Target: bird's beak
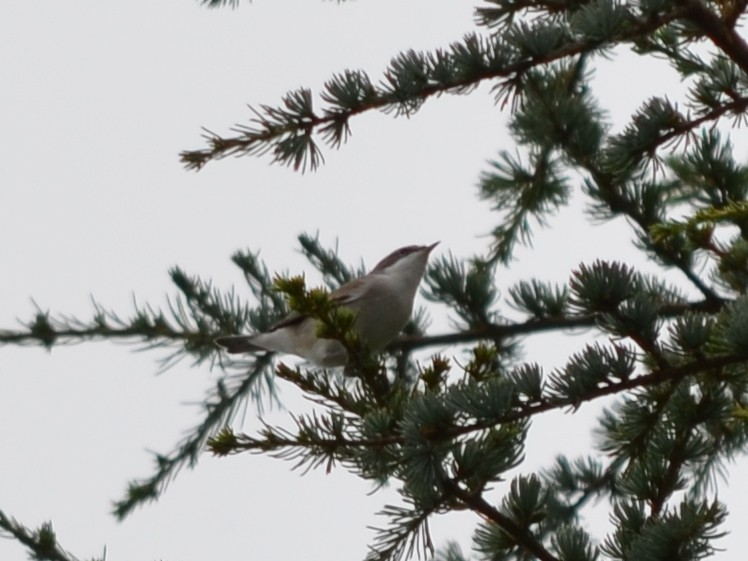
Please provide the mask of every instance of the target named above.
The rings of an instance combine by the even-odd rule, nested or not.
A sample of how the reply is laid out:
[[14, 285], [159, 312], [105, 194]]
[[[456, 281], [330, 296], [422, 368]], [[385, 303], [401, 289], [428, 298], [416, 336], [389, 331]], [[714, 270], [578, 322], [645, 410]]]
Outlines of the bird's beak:
[[427, 253], [429, 253], [441, 242], [439, 241], [436, 242], [429, 246], [427, 246]]

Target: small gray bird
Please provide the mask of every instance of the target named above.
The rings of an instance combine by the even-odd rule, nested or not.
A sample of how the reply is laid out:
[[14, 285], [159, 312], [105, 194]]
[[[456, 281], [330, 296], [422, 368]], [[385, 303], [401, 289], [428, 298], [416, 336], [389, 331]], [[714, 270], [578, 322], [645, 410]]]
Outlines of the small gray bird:
[[[330, 300], [357, 313], [354, 327], [362, 340], [373, 351], [380, 351], [399, 334], [410, 317], [416, 292], [424, 273], [430, 252], [439, 242], [426, 246], [407, 246], [396, 250], [383, 259], [365, 276], [349, 281], [330, 294]], [[335, 340], [318, 338], [316, 334], [318, 320], [293, 312], [268, 331], [247, 336], [243, 335], [220, 337], [215, 342], [230, 353], [269, 351], [297, 355], [321, 367], [345, 366], [348, 354], [342, 344]]]

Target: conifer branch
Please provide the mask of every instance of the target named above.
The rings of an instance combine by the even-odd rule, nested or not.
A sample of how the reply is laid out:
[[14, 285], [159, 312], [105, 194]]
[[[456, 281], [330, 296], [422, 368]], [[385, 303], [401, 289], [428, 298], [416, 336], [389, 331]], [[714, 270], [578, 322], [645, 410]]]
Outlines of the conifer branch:
[[[178, 343], [192, 348], [203, 347], [214, 353], [219, 352], [213, 341], [221, 332], [205, 332], [179, 329], [160, 322], [156, 324], [134, 320], [119, 326], [103, 325], [94, 318], [89, 324], [83, 320], [60, 317], [52, 318], [47, 312], [40, 312], [35, 319], [25, 324], [26, 330], [0, 330], [0, 345], [40, 345], [49, 348], [56, 345], [74, 344], [92, 340], [121, 340], [145, 342], [154, 347]], [[546, 332], [593, 328], [597, 324], [599, 316], [594, 314], [531, 319], [523, 322], [500, 324], [489, 324], [450, 333], [431, 335], [401, 335], [386, 348], [391, 353], [400, 352], [409, 353], [418, 349], [476, 342], [483, 340], [500, 341], [520, 336]], [[669, 304], [662, 306], [660, 313], [665, 317], [674, 317], [690, 311], [716, 311], [722, 306], [706, 301], [699, 301], [686, 304]]]
[[26, 527], [0, 510], [0, 537], [11, 537], [26, 547], [31, 554], [31, 558], [40, 561], [79, 561], [79, 559], [63, 549], [57, 541], [56, 535], [50, 523], [44, 523], [37, 530], [32, 530]]
[[651, 243], [649, 239], [649, 231], [658, 224], [654, 217], [649, 217], [642, 213], [635, 203], [621, 193], [621, 188], [610, 175], [600, 170], [596, 164], [590, 163], [586, 168], [592, 175], [599, 190], [600, 196], [608, 207], [612, 215], [624, 215], [631, 219], [639, 228], [640, 233], [645, 245], [666, 264], [678, 268], [684, 275], [702, 294], [711, 307], [719, 307], [724, 300], [693, 271], [690, 261], [691, 255], [680, 252], [666, 245]]
[[[500, 341], [520, 336], [541, 333], [549, 331], [559, 331], [592, 328], [599, 324], [600, 314], [573, 315], [569, 314], [559, 317], [547, 317], [536, 319], [531, 319], [523, 322], [500, 324], [489, 324], [451, 333], [432, 335], [401, 335], [387, 347], [390, 352], [400, 351], [408, 353], [418, 349], [437, 346], [445, 346], [482, 341]], [[659, 312], [662, 317], [670, 318], [694, 311], [707, 311], [713, 313], [721, 309], [723, 301], [719, 299], [715, 302], [706, 300], [687, 303], [672, 303], [661, 306]]]
[[238, 7], [240, 3], [240, 0], [199, 0], [200, 4], [208, 8], [217, 8], [227, 6], [234, 8]]
[[[197, 331], [181, 330], [169, 326], [147, 325], [129, 325], [120, 327], [96, 325], [87, 325], [77, 320], [66, 324], [63, 319], [51, 321], [48, 317], [37, 317], [34, 321], [27, 324], [25, 330], [0, 330], [0, 344], [29, 345], [41, 345], [49, 348], [56, 346], [81, 343], [92, 340], [130, 340], [135, 339], [149, 342], [158, 340], [165, 344], [169, 342], [181, 342], [189, 344], [213, 344], [213, 339]], [[78, 324], [77, 328], [73, 323]]]
[[[125, 497], [115, 502], [113, 512], [118, 519], [123, 519], [139, 506], [158, 499], [168, 485], [183, 467], [194, 467], [203, 451], [206, 443], [211, 436], [217, 433], [230, 422], [248, 398], [253, 397], [255, 402], [261, 404], [265, 390], [273, 396], [274, 390], [271, 381], [267, 376], [267, 368], [271, 360], [270, 354], [257, 358], [248, 371], [230, 378], [219, 380], [214, 390], [207, 396], [202, 405], [204, 413], [201, 423], [188, 432], [187, 436], [181, 440], [170, 454], [154, 454], [156, 472], [147, 478], [131, 481], [128, 485]], [[263, 389], [263, 381], [267, 389]]]
[[[544, 396], [535, 402], [515, 406], [506, 412], [491, 418], [445, 428], [430, 437], [434, 442], [456, 438], [495, 427], [532, 418], [539, 414], [571, 407], [576, 409], [583, 403], [631, 390], [649, 387], [668, 382], [677, 382], [688, 376], [711, 370], [748, 363], [748, 358], [737, 355], [726, 355], [707, 358], [661, 369], [589, 389], [581, 396]], [[354, 451], [372, 447], [381, 447], [405, 444], [405, 438], [396, 432], [374, 438], [346, 437], [338, 433], [333, 436], [305, 433], [303, 440], [291, 434], [282, 435], [271, 431], [261, 439], [244, 434], [238, 435], [231, 434], [229, 441], [225, 438], [211, 439], [209, 445], [212, 452], [218, 455], [234, 454], [246, 451], [276, 451], [311, 448], [323, 449], [329, 452], [335, 450], [343, 456], [354, 455]], [[665, 407], [665, 399], [660, 406]], [[675, 390], [673, 385], [668, 391]]]
[[720, 17], [699, 0], [675, 0], [675, 4], [684, 8], [686, 18], [697, 28], [703, 31], [709, 39], [748, 75], [748, 44], [736, 30], [735, 24], [739, 15], [745, 10], [746, 2], [736, 2], [734, 8], [730, 11], [731, 2], [725, 5], [724, 19]]
[[434, 547], [430, 537], [428, 522], [429, 518], [440, 507], [440, 501], [436, 501], [430, 505], [422, 505], [418, 508], [405, 508], [388, 505], [379, 514], [389, 517], [393, 523], [390, 527], [382, 528], [372, 527], [378, 534], [364, 561], [398, 561], [402, 559], [409, 559], [415, 552], [422, 558], [434, 556]]
[[[338, 147], [349, 135], [349, 120], [356, 115], [374, 110], [390, 110], [409, 115], [416, 111], [428, 98], [446, 93], [465, 93], [487, 80], [504, 80], [506, 85], [514, 83], [527, 71], [618, 43], [623, 43], [651, 33], [679, 18], [683, 14], [672, 12], [658, 15], [650, 14], [645, 18], [620, 18], [617, 28], [610, 30], [607, 36], [572, 36], [553, 48], [527, 52], [527, 45], [515, 44], [498, 36], [483, 38], [475, 34], [469, 35], [461, 42], [454, 42], [448, 50], [437, 50], [432, 55], [408, 51], [393, 60], [380, 86], [373, 85], [368, 76], [360, 71], [347, 71], [327, 81], [322, 97], [329, 105], [318, 112], [314, 112], [311, 91], [306, 89], [289, 92], [278, 107], [264, 105], [252, 110], [255, 114], [250, 125], [235, 125], [237, 136], [225, 137], [205, 129], [204, 137], [209, 145], [206, 149], [182, 151], [179, 158], [188, 169], [198, 170], [211, 161], [234, 155], [261, 155], [271, 152], [274, 162], [292, 166], [296, 170], [315, 169], [321, 161], [321, 152], [311, 135], [319, 131], [330, 146]], [[559, 30], [559, 38], [568, 32]]]
[[[616, 559], [662, 559], [675, 550], [692, 559], [710, 555], [726, 510], [715, 501], [708, 504], [704, 483], [748, 446], [748, 166], [736, 164], [729, 142], [721, 142], [716, 127], [728, 120], [744, 125], [748, 111], [748, 44], [738, 32], [748, 0], [654, 2], [488, 0], [476, 19], [492, 33], [475, 33], [434, 52], [407, 51], [396, 56], [377, 83], [362, 71], [347, 70], [328, 79], [317, 98], [308, 88], [290, 92], [277, 105], [257, 105], [249, 122], [224, 136], [206, 130], [207, 147], [179, 155], [187, 168], [196, 170], [222, 157], [269, 154], [273, 161], [299, 170], [314, 169], [323, 162], [322, 145], [338, 149], [348, 138], [353, 117], [375, 110], [410, 116], [434, 95], [467, 93], [491, 81], [498, 105], [511, 108], [510, 130], [518, 145], [517, 156], [505, 149], [481, 178], [481, 194], [498, 214], [488, 258], [433, 260], [425, 279], [427, 298], [447, 305], [459, 322], [452, 332], [426, 335], [420, 314], [385, 351], [399, 363], [372, 355], [355, 331], [355, 313], [331, 303], [324, 290], [307, 290], [300, 278], [273, 281], [255, 253], [234, 254], [258, 306], [252, 307], [175, 267], [170, 275], [179, 292], [164, 310], [136, 305], [134, 315], [124, 319], [95, 303], [92, 319], [80, 320], [39, 310], [21, 329], [0, 331], [0, 344], [53, 346], [91, 340], [115, 340], [174, 350], [163, 365], [187, 356], [220, 368], [226, 375], [205, 395], [201, 419], [168, 454], [156, 454], [154, 474], [132, 482], [113, 510], [120, 519], [139, 505], [157, 499], [182, 467], [193, 467], [206, 447], [218, 456], [251, 451], [291, 461], [307, 470], [340, 466], [379, 486], [394, 481], [406, 505], [385, 507], [386, 526], [377, 530], [368, 560], [399, 561], [417, 554], [434, 556], [428, 524], [432, 514], [467, 508], [487, 521], [475, 534], [476, 551], [487, 558], [593, 561], [602, 553]], [[625, 218], [634, 226], [640, 247], [661, 265], [679, 269], [704, 298], [690, 302], [660, 278], [643, 276], [626, 264], [601, 262], [579, 266], [565, 286], [526, 280], [511, 289], [508, 304], [522, 315], [507, 321], [497, 305], [496, 263], [510, 261], [515, 243], [530, 241], [532, 227], [568, 202], [573, 173], [580, 173], [598, 219]], [[588, 70], [591, 59], [630, 45], [637, 54], [663, 56], [688, 85], [684, 111], [666, 96], [648, 98], [620, 134], [611, 134], [608, 118], [597, 102]], [[532, 418], [545, 412], [577, 409], [604, 396], [617, 398], [599, 422], [597, 450], [603, 458], [571, 463], [563, 456], [549, 473], [516, 477], [502, 503], [493, 506], [484, 491], [521, 463]], [[272, 352], [234, 363], [218, 352], [212, 341], [217, 334], [265, 331], [290, 309], [320, 321], [318, 336], [341, 341], [349, 357], [346, 373], [273, 365]], [[266, 424], [254, 435], [235, 433], [228, 425], [249, 398], [260, 408], [274, 395], [274, 379], [291, 383], [316, 405], [309, 414], [291, 414], [292, 429]], [[537, 363], [519, 363], [512, 351], [525, 336], [585, 329], [608, 337], [608, 343], [591, 342], [547, 375]], [[0, 511], [0, 532], [25, 545], [37, 560], [79, 561], [59, 547], [50, 523], [32, 531]], [[332, 290], [358, 274], [311, 236], [301, 236], [302, 252]], [[615, 531], [597, 548], [577, 523], [583, 505], [595, 496], [611, 501]], [[415, 350], [473, 344], [466, 364], [435, 354], [427, 366], [413, 364]], [[237, 6], [240, 0], [198, 0], [206, 7]], [[718, 52], [702, 56], [695, 43], [707, 38]], [[685, 501], [673, 509], [674, 492], [687, 489]], [[709, 276], [695, 264], [700, 256], [708, 258]], [[712, 235], [718, 227], [733, 238]], [[685, 207], [692, 216], [676, 220]]]
[[480, 495], [470, 493], [451, 480], [443, 481], [444, 487], [450, 494], [458, 499], [473, 511], [495, 524], [510, 536], [520, 547], [533, 555], [541, 561], [559, 561], [559, 559], [546, 549], [543, 545], [530, 531], [523, 528], [508, 516], [491, 505]]
[[650, 501], [651, 516], [656, 517], [660, 515], [668, 499], [684, 484], [681, 475], [681, 471], [687, 459], [685, 456], [685, 449], [689, 441], [691, 427], [685, 427], [685, 430], [681, 430], [677, 436], [672, 451], [666, 459], [667, 467], [657, 493]]

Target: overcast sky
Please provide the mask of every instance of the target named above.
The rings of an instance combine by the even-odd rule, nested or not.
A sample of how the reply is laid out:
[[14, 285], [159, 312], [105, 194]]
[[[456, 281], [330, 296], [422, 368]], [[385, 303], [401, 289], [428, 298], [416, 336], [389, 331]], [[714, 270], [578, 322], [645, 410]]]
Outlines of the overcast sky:
[[[445, 45], [473, 29], [473, 3], [439, 0], [331, 2], [291, 0], [258, 0], [237, 10], [206, 10], [191, 0], [39, 1], [0, 4], [0, 155], [0, 263], [0, 329], [34, 315], [33, 299], [43, 310], [83, 317], [91, 316], [91, 297], [126, 316], [134, 299], [161, 307], [173, 290], [166, 271], [175, 264], [226, 289], [243, 281], [228, 257], [238, 249], [261, 250], [270, 270], [309, 271], [295, 241], [299, 232], [317, 233], [350, 263], [371, 266], [397, 246], [441, 241], [437, 254], [451, 252], [460, 257], [485, 252], [496, 215], [476, 197], [476, 180], [488, 159], [513, 146], [505, 131], [506, 116], [495, 106], [487, 85], [464, 97], [448, 96], [430, 101], [410, 120], [377, 113], [352, 120], [353, 137], [340, 151], [325, 151], [326, 163], [319, 171], [302, 175], [259, 158], [226, 159], [196, 173], [183, 170], [176, 157], [181, 150], [202, 147], [201, 125], [221, 133], [251, 116], [246, 104], [277, 103], [283, 93], [304, 85], [317, 90], [332, 73], [347, 68], [367, 69], [375, 80], [393, 55], [406, 48], [427, 49]], [[112, 501], [122, 497], [127, 481], [152, 473], [150, 450], [166, 453], [199, 418], [196, 406], [218, 374], [183, 363], [156, 378], [158, 352], [136, 353], [127, 345], [92, 343], [45, 352], [36, 348], [0, 348], [0, 508], [31, 527], [52, 519], [62, 545], [83, 559], [101, 554], [106, 545], [108, 560], [362, 559], [374, 535], [365, 527], [385, 523], [374, 515], [393, 494], [368, 495], [370, 486], [340, 470], [299, 474], [283, 461], [249, 455], [220, 459], [205, 456], [195, 471], [184, 470], [158, 503], [141, 508], [120, 524], [109, 515]], [[618, 258], [654, 271], [634, 250], [624, 222], [599, 225], [591, 236], [577, 204], [554, 220], [497, 280], [502, 293], [515, 281], [528, 275], [563, 282], [580, 261]], [[662, 64], [633, 65], [633, 56], [621, 56], [599, 70], [595, 83], [617, 125], [647, 96], [667, 92], [677, 98], [678, 83]], [[546, 464], [555, 453], [583, 454], [590, 451], [589, 423], [600, 412], [597, 405], [583, 408], [578, 415], [549, 415], [537, 421], [524, 471]], [[537, 337], [526, 344], [526, 357], [553, 369], [583, 345], [584, 338]], [[466, 547], [477, 519], [467, 512], [434, 521], [434, 543], [456, 538]], [[0, 560], [22, 561], [27, 555], [17, 543], [0, 539]], [[724, 496], [733, 512], [727, 528], [740, 528], [748, 516], [745, 506]], [[283, 387], [282, 397], [289, 409], [305, 406], [296, 392]], [[431, 307], [435, 332], [448, 326], [442, 308]], [[259, 425], [251, 409], [237, 427], [250, 432]], [[730, 496], [748, 496], [745, 478], [732, 482]], [[602, 538], [608, 514], [588, 522]], [[268, 419], [284, 422], [288, 413], [276, 410]], [[733, 534], [721, 544], [737, 546], [741, 536]]]

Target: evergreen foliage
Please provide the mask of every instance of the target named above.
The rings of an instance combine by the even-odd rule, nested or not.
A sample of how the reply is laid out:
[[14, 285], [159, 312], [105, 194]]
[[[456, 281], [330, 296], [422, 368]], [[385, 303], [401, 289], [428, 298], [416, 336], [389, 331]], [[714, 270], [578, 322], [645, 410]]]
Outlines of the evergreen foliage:
[[[289, 92], [277, 105], [257, 105], [252, 122], [235, 126], [233, 137], [206, 132], [207, 147], [181, 153], [184, 164], [193, 170], [228, 155], [270, 155], [273, 161], [301, 170], [317, 168], [323, 161], [323, 147], [342, 147], [355, 115], [375, 110], [407, 116], [441, 93], [468, 94], [480, 83], [490, 82], [498, 105], [511, 112], [509, 127], [518, 149], [501, 152], [479, 177], [479, 194], [497, 213], [487, 254], [466, 261], [449, 256], [431, 262], [425, 281], [425, 296], [450, 308], [453, 331], [430, 335], [420, 312], [382, 357], [372, 355], [351, 330], [355, 317], [331, 304], [324, 289], [308, 289], [301, 277], [272, 277], [256, 253], [245, 251], [233, 255], [253, 297], [251, 304], [177, 268], [170, 273], [178, 292], [165, 309], [140, 305], [125, 319], [96, 302], [91, 320], [68, 318], [41, 310], [20, 329], [0, 331], [0, 343], [48, 347], [96, 339], [121, 339], [171, 351], [163, 368], [186, 356], [225, 373], [204, 399], [204, 419], [171, 452], [155, 456], [154, 474], [132, 482], [114, 508], [119, 518], [160, 495], [182, 466], [194, 466], [205, 447], [218, 456], [253, 451], [289, 460], [306, 469], [343, 467], [374, 483], [395, 485], [403, 501], [387, 507], [366, 559], [396, 561], [418, 555], [451, 561], [467, 558], [454, 543], [436, 552], [428, 524], [431, 517], [460, 508], [477, 514], [473, 550], [480, 560], [697, 560], [715, 553], [727, 511], [717, 498], [718, 478], [748, 445], [748, 166], [737, 161], [718, 126], [727, 121], [742, 125], [748, 106], [748, 46], [738, 32], [748, 1], [485, 0], [476, 10], [477, 31], [438, 51], [399, 53], [378, 80], [359, 70], [345, 70], [329, 79], [316, 100], [308, 88]], [[643, 252], [664, 270], [677, 270], [693, 287], [688, 296], [627, 264], [604, 261], [580, 264], [563, 287], [527, 278], [509, 290], [506, 305], [524, 316], [519, 322], [508, 319], [495, 282], [495, 269], [510, 260], [517, 243], [529, 243], [533, 228], [568, 202], [570, 190], [581, 184], [595, 219], [627, 218]], [[594, 61], [623, 49], [666, 59], [683, 79], [689, 100], [682, 108], [664, 96], [648, 98], [619, 133], [614, 133], [589, 81]], [[266, 329], [291, 309], [320, 319], [324, 336], [341, 341], [352, 359], [344, 374], [309, 368], [290, 368], [267, 355], [228, 359], [212, 344], [216, 335]], [[560, 457], [542, 473], [520, 472], [532, 417], [549, 410], [574, 410], [607, 395], [616, 399], [598, 421], [596, 454], [581, 458]], [[312, 413], [294, 416], [291, 430], [267, 425], [255, 435], [231, 429], [234, 414], [248, 399], [261, 409], [283, 383], [296, 385], [318, 405]], [[536, 334], [577, 328], [604, 336], [570, 353], [567, 363], [550, 372], [517, 357], [517, 345]], [[0, 511], [0, 529], [27, 546], [36, 559], [72, 560], [59, 546], [49, 524], [33, 532]], [[332, 288], [360, 274], [309, 235], [298, 237], [303, 252]], [[608, 536], [590, 536], [579, 518], [591, 501], [607, 501], [615, 530]], [[421, 365], [411, 358], [415, 350], [452, 344], [473, 345], [462, 365], [437, 354]], [[209, 8], [238, 2], [205, 1]]]

